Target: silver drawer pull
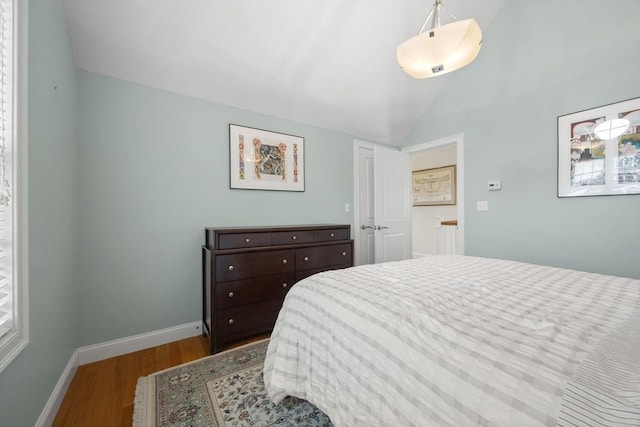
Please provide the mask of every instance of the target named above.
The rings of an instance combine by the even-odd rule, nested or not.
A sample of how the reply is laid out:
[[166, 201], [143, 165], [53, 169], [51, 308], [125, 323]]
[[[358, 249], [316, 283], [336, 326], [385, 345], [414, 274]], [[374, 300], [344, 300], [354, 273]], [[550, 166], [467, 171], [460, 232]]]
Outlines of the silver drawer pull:
[[296, 240], [297, 238], [296, 234], [295, 236], [294, 234], [292, 237], [293, 240]]
[[233, 265], [229, 265], [228, 268], [229, 271], [231, 271], [235, 268], [234, 267]]
[[229, 292], [228, 295], [229, 298], [231, 298], [235, 295], [234, 294], [233, 292]]
[[346, 256], [346, 252], [342, 252], [342, 255], [345, 256]]
[[334, 233], [330, 233], [330, 237], [334, 237], [335, 236]]
[[283, 288], [287, 288], [288, 284], [287, 283], [283, 283], [282, 286]]
[[306, 256], [302, 259], [305, 261], [309, 261], [309, 257], [307, 256]]
[[250, 241], [249, 237], [248, 239], [247, 237], [245, 240], [246, 243], [249, 243]]
[[234, 318], [233, 320], [232, 318], [228, 320], [228, 324], [234, 324]]
[[284, 264], [287, 264], [288, 263], [287, 259], [286, 259], [282, 260], [283, 265]]

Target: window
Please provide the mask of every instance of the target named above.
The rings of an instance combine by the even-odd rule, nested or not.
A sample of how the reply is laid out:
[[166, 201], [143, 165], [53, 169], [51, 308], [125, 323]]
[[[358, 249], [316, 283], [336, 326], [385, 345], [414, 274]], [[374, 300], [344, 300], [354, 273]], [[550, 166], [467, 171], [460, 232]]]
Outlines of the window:
[[28, 299], [26, 249], [27, 238], [26, 229], [26, 121], [27, 117], [26, 100], [26, 36], [26, 2], [18, 0], [0, 0], [0, 210], [0, 373], [28, 343]]

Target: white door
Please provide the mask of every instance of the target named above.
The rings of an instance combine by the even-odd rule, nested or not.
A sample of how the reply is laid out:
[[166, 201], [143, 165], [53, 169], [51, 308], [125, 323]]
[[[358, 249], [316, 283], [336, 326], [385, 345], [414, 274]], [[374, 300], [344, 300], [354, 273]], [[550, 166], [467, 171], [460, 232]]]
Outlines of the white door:
[[392, 150], [376, 146], [373, 150], [374, 154], [374, 215], [375, 237], [375, 262], [397, 261], [411, 258], [411, 168], [409, 154], [405, 152]]
[[359, 145], [357, 148], [357, 183], [358, 187], [356, 193], [358, 198], [356, 211], [357, 213], [356, 231], [357, 265], [371, 264], [375, 262], [375, 254], [374, 249], [375, 245], [374, 198], [374, 152], [372, 147]]

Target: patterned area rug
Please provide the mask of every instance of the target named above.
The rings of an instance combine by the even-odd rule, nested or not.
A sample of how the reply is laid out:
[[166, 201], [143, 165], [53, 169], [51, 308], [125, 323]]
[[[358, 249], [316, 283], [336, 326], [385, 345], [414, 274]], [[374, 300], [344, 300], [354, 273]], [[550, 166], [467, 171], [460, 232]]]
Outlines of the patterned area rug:
[[294, 397], [288, 397], [280, 405], [275, 405], [268, 397], [265, 390], [262, 374], [264, 359], [268, 343], [266, 339], [182, 365], [139, 378], [136, 388], [133, 421], [133, 427], [174, 426], [332, 426], [328, 417], [316, 407], [305, 401]]

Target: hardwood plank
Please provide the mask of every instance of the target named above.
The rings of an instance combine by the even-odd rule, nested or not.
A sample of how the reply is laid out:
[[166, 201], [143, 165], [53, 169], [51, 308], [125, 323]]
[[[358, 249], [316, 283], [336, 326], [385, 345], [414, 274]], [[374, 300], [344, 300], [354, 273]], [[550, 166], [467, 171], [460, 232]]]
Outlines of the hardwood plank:
[[208, 341], [205, 337], [199, 336], [179, 341], [81, 366], [77, 370], [53, 423], [53, 427], [118, 426], [131, 426], [135, 389], [138, 378], [169, 367], [189, 362], [208, 355]]
[[[97, 426], [106, 427], [131, 426], [134, 406], [135, 388], [139, 377], [208, 356], [209, 340], [201, 335], [179, 341], [80, 366], [76, 372], [52, 425], [54, 427], [74, 427]], [[267, 338], [270, 334], [263, 334], [224, 345], [227, 350], [260, 339]]]

